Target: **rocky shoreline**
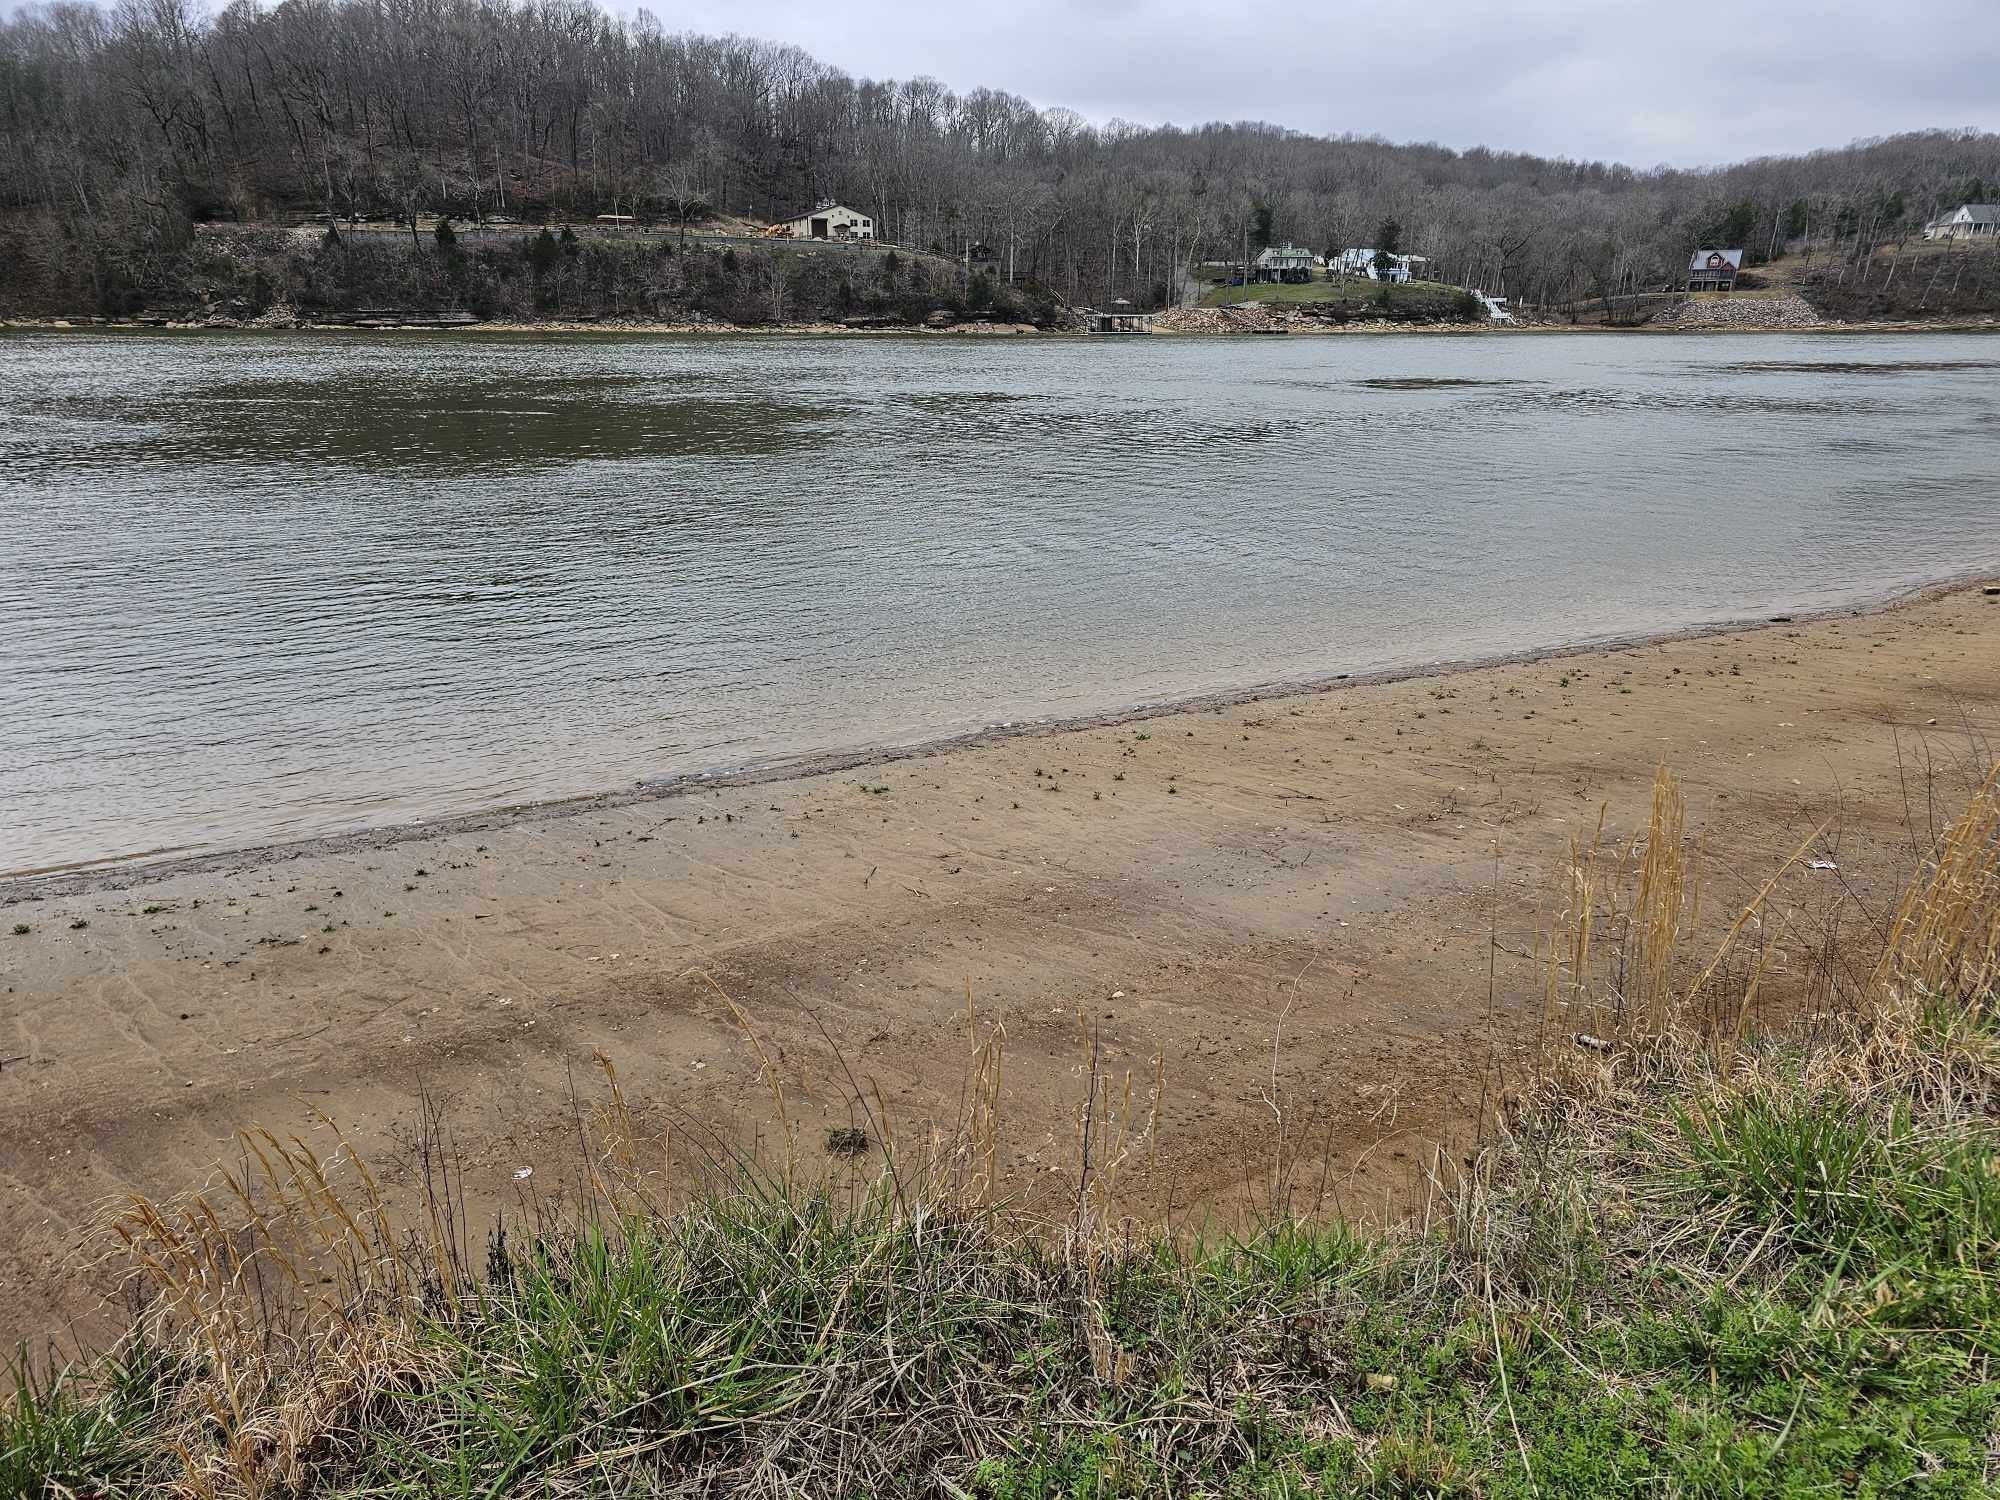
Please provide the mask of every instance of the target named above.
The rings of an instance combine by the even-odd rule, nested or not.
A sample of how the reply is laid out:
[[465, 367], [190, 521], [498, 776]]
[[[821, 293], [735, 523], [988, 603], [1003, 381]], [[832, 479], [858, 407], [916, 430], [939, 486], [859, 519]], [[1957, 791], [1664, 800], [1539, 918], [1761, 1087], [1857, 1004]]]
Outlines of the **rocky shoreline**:
[[[1819, 317], [1801, 298], [1686, 303], [1648, 324], [1629, 326], [1526, 320], [1510, 324], [1357, 320], [1339, 324], [1280, 308], [1171, 308], [1153, 317], [1152, 332], [1174, 337], [1298, 336], [1444, 334], [1453, 335], [1743, 333], [2000, 333], [2000, 316], [1973, 320], [1846, 322]], [[1084, 337], [1082, 326], [1049, 327], [1025, 322], [961, 320], [887, 324], [872, 320], [739, 324], [720, 321], [586, 320], [479, 320], [410, 314], [325, 321], [301, 316], [288, 309], [275, 309], [259, 317], [117, 318], [98, 315], [0, 318], [0, 330], [84, 330], [338, 333], [400, 331], [518, 334], [705, 336], [948, 335], [962, 337]]]
[[1655, 320], [1660, 326], [1677, 329], [1723, 329], [1739, 331], [1771, 330], [1794, 331], [1821, 328], [1826, 320], [1807, 302], [1796, 294], [1777, 297], [1749, 297], [1708, 300], [1689, 299], [1667, 310]]
[[277, 309], [250, 319], [221, 315], [193, 318], [116, 318], [97, 315], [0, 319], [0, 328], [23, 330], [147, 330], [249, 332], [379, 332], [392, 331], [533, 334], [763, 335], [773, 336], [881, 334], [942, 334], [998, 337], [1069, 333], [1077, 330], [1044, 328], [1032, 323], [972, 319], [888, 325], [865, 321], [738, 324], [720, 321], [594, 320], [485, 320], [418, 313], [366, 315], [330, 320], [301, 316], [288, 309]]

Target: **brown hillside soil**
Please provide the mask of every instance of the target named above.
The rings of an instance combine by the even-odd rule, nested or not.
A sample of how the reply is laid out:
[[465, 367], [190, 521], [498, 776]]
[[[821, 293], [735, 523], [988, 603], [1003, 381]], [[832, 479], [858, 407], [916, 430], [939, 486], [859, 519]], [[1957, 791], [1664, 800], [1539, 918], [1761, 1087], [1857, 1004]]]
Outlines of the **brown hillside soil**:
[[577, 1177], [576, 1089], [589, 1096], [600, 1050], [644, 1114], [742, 1142], [771, 1134], [772, 1103], [721, 991], [741, 1005], [768, 1049], [810, 1159], [832, 1125], [876, 1125], [853, 1100], [847, 1073], [880, 1095], [902, 1133], [956, 1112], [967, 1058], [965, 1003], [1006, 1028], [1002, 1136], [1009, 1190], [1055, 1203], [1074, 1193], [1080, 1011], [1098, 1027], [1104, 1069], [1132, 1073], [1140, 1119], [1156, 1053], [1165, 1057], [1159, 1134], [1128, 1162], [1121, 1192], [1134, 1213], [1229, 1220], [1268, 1205], [1279, 1124], [1299, 1157], [1292, 1200], [1369, 1213], [1412, 1201], [1432, 1141], [1463, 1126], [1533, 1056], [1542, 985], [1535, 951], [1552, 860], [1572, 832], [1642, 828], [1657, 763], [1683, 774], [1709, 911], [1726, 919], [1820, 823], [1835, 872], [1796, 868], [1779, 887], [1772, 994], [1803, 972], [1810, 919], [1840, 904], [1852, 932], [1878, 918], [1936, 807], [1949, 808], [1992, 743], [2000, 703], [2000, 601], [1972, 588], [1867, 614], [1313, 692], [983, 743], [783, 781], [479, 818], [449, 828], [243, 855], [191, 870], [87, 879], [0, 910], [0, 1337], [107, 1328], [105, 1273], [77, 1268], [88, 1220], [109, 1195], [198, 1184], [239, 1125], [255, 1121], [332, 1146], [318, 1116], [331, 1115], [404, 1192], [420, 1090], [445, 1106], [474, 1218]]
[[1899, 245], [1887, 242], [1875, 248], [1865, 268], [1851, 265], [1846, 258], [1821, 253], [1808, 265], [1803, 257], [1790, 257], [1758, 270], [1760, 274], [1805, 296], [1823, 316], [1847, 322], [1990, 323], [2000, 311], [2000, 250], [1989, 244], [1911, 239]]

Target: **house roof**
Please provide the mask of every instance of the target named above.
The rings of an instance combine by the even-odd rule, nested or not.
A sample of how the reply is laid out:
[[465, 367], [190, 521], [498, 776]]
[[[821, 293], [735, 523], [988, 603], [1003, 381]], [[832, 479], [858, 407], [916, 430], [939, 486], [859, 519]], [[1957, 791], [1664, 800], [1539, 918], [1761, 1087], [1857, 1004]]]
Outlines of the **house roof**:
[[1263, 263], [1268, 260], [1295, 259], [1311, 260], [1312, 252], [1301, 247], [1288, 244], [1283, 246], [1268, 246], [1257, 255], [1258, 263]]
[[1947, 218], [1956, 219], [1958, 214], [1965, 214], [1970, 222], [1983, 223], [2000, 222], [2000, 204], [1980, 204], [1966, 203]]
[[1732, 271], [1740, 270], [1744, 252], [1742, 248], [1730, 249], [1716, 249], [1706, 247], [1696, 250], [1690, 258], [1688, 269], [1692, 272], [1709, 270], [1709, 260], [1715, 256], [1720, 256]]

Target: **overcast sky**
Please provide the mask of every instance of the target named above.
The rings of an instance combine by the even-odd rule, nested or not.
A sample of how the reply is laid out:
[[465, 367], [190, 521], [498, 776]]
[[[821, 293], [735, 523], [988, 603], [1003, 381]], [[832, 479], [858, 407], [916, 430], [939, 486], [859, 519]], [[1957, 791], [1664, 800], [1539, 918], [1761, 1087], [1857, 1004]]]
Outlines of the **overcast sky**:
[[1144, 124], [1263, 119], [1315, 134], [1348, 132], [1657, 165], [1703, 166], [1929, 126], [2000, 128], [2000, 0], [1754, 0], [1739, 5], [1683, 0], [1328, 0], [1258, 6], [1199, 0], [654, 0], [650, 7], [667, 29], [736, 33], [794, 43], [854, 75], [902, 77], [928, 73], [961, 92], [983, 84], [1104, 121], [1116, 116]]

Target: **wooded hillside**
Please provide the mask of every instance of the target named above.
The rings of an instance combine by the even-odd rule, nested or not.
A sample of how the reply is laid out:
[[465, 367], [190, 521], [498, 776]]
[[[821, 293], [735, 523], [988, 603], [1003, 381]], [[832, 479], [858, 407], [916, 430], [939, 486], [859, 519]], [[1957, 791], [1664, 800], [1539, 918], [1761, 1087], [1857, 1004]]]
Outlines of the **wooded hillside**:
[[1673, 280], [1696, 244], [1747, 245], [1753, 261], [1806, 239], [1855, 257], [1914, 232], [1932, 212], [2000, 183], [2000, 136], [1944, 129], [1705, 171], [1654, 169], [1349, 137], [1317, 138], [1254, 122], [1162, 129], [1099, 123], [984, 87], [959, 95], [933, 79], [856, 80], [789, 46], [664, 32], [648, 15], [625, 21], [585, 0], [291, 0], [266, 9], [241, 0], [210, 16], [187, 0], [123, 0], [111, 9], [72, 3], [27, 8], [0, 25], [0, 224], [15, 301], [76, 307], [163, 286], [181, 274], [196, 223], [310, 218], [506, 215], [556, 223], [612, 212], [675, 224], [718, 211], [765, 219], [838, 196], [874, 213], [886, 240], [950, 255], [984, 242], [1011, 271], [1073, 301], [1163, 301], [1191, 263], [1235, 255], [1243, 241], [1292, 240], [1316, 250], [1374, 244], [1386, 220], [1400, 226], [1400, 249], [1429, 257], [1431, 276], [1546, 305], [1655, 288]]

